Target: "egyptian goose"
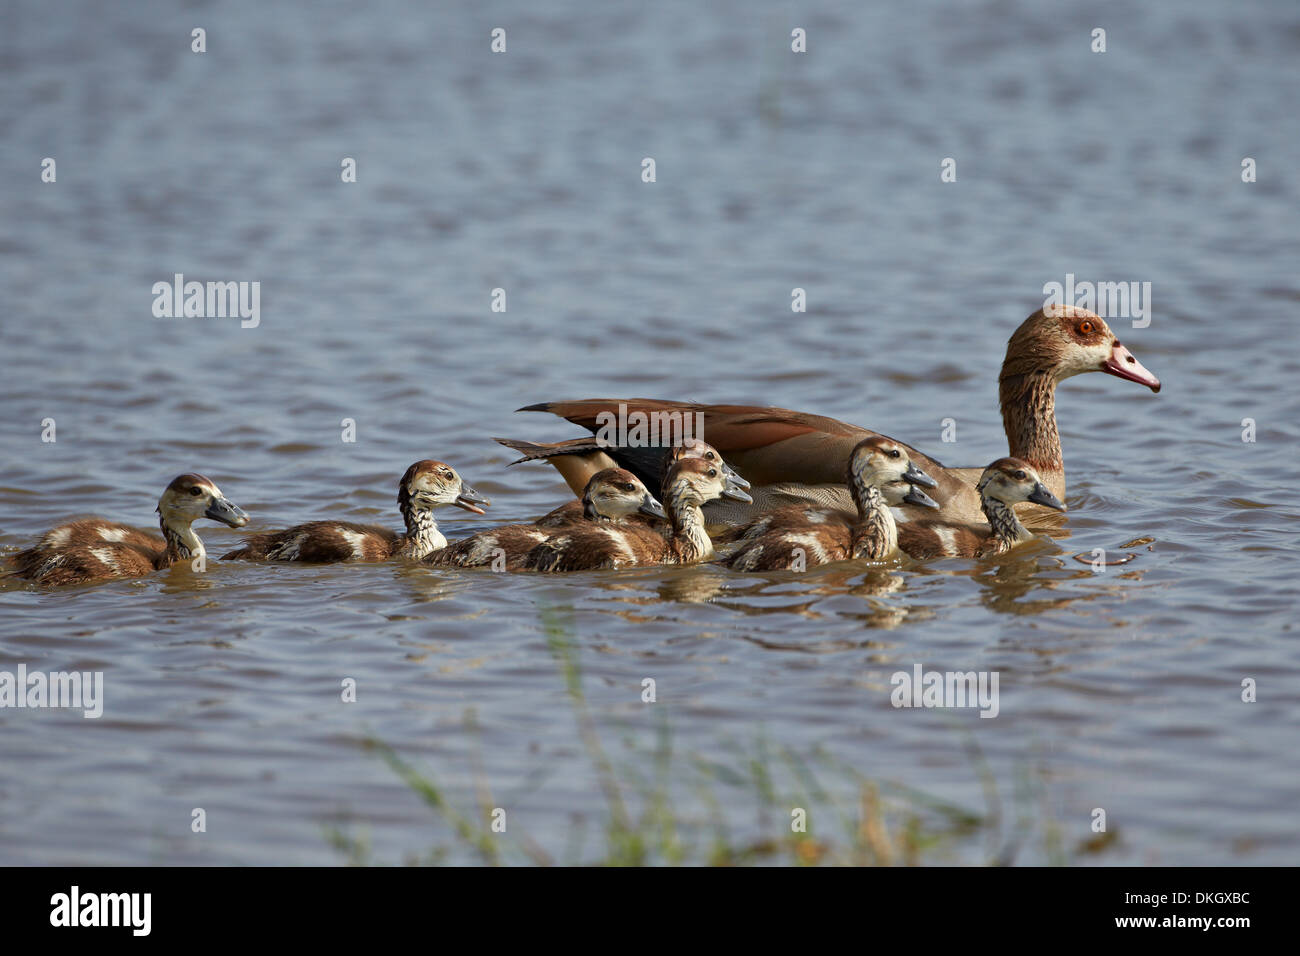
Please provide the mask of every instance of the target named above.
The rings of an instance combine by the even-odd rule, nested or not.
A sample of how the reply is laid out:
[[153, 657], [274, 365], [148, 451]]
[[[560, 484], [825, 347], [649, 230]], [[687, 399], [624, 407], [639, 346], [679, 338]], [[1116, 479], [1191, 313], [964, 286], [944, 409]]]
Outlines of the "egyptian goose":
[[976, 487], [980, 495], [987, 526], [973, 526], [923, 518], [904, 523], [899, 527], [898, 540], [899, 548], [913, 558], [921, 560], [945, 556], [968, 557], [986, 557], [1001, 554], [1036, 537], [1017, 518], [1013, 505], [1022, 502], [1031, 502], [1062, 512], [1067, 508], [1045, 485], [1037, 471], [1024, 460], [1008, 457], [995, 461], [983, 471]]
[[[574, 439], [553, 443], [540, 443], [500, 438], [494, 440], [523, 454], [510, 465], [536, 460], [550, 461], [571, 486], [582, 486], [597, 472], [617, 467], [606, 446], [593, 437]], [[661, 486], [663, 475], [672, 464], [683, 457], [697, 457], [716, 464], [721, 468], [731, 487], [746, 491], [751, 487], [749, 482], [734, 471], [711, 445], [698, 439], [689, 438], [677, 444], [667, 446], [644, 446], [620, 449], [620, 458], [637, 466], [628, 470], [641, 474], [650, 473], [655, 474], [654, 487]], [[535, 523], [540, 527], [555, 527], [563, 525], [582, 515], [584, 507], [581, 501], [573, 500], [553, 510]]]
[[939, 505], [914, 486], [918, 482], [933, 486], [934, 482], [913, 466], [903, 447], [884, 436], [872, 436], [855, 445], [848, 462], [846, 483], [856, 504], [857, 518], [848, 521], [840, 511], [791, 506], [757, 520], [745, 529], [742, 547], [721, 563], [737, 571], [788, 570], [846, 560], [882, 560], [897, 552], [898, 532], [890, 506], [906, 502], [937, 509]]
[[[844, 528], [853, 528], [861, 520], [861, 495], [855, 493], [855, 465], [861, 464], [860, 457], [874, 449], [881, 455], [887, 456], [893, 464], [886, 479], [877, 485], [887, 506], [894, 507], [910, 504], [937, 510], [940, 506], [916, 486], [935, 487], [936, 482], [912, 463], [903, 445], [883, 436], [873, 436], [854, 447], [849, 460], [845, 483], [855, 501], [855, 514], [851, 515], [832, 507], [817, 507], [810, 504], [787, 505], [768, 512], [745, 524], [728, 527], [713, 535], [715, 545], [743, 544], [777, 531], [806, 529], [810, 525], [824, 525], [828, 522]], [[901, 468], [901, 474], [891, 474]]]
[[[706, 405], [648, 399], [593, 399], [534, 404], [519, 410], [554, 413], [595, 433], [600, 428], [597, 416], [640, 415], [696, 415], [705, 436], [755, 487], [753, 508], [710, 506], [709, 524], [735, 524], [784, 504], [808, 500], [852, 513], [852, 502], [842, 481], [842, 465], [854, 445], [875, 432], [829, 418], [773, 407]], [[1065, 497], [1065, 478], [1054, 408], [1055, 387], [1060, 381], [1083, 372], [1102, 371], [1159, 390], [1162, 385], [1119, 341], [1101, 318], [1090, 311], [1072, 306], [1046, 307], [1027, 318], [1010, 338], [999, 379], [1000, 404], [1011, 455], [1030, 462], [1056, 497]], [[948, 467], [905, 444], [912, 461], [939, 482], [934, 496], [941, 502], [943, 517], [953, 521], [980, 521], [980, 498], [974, 488], [980, 469]], [[606, 447], [603, 452], [654, 487], [655, 473], [628, 460], [629, 449]], [[565, 475], [560, 458], [548, 458]]]
[[719, 465], [699, 457], [683, 457], [672, 465], [664, 481], [661, 497], [671, 527], [668, 537], [648, 525], [631, 523], [615, 527], [578, 527], [562, 531], [534, 549], [525, 560], [526, 569], [543, 571], [569, 571], [622, 568], [645, 565], [697, 563], [713, 556], [713, 544], [706, 531], [701, 506], [706, 502], [725, 496], [746, 502], [750, 498], [744, 491], [730, 483]]
[[222, 560], [233, 559], [311, 562], [379, 562], [395, 556], [412, 559], [422, 558], [446, 545], [446, 540], [435, 524], [434, 509], [450, 504], [479, 515], [490, 502], [467, 485], [450, 465], [435, 460], [422, 460], [411, 465], [399, 481], [397, 501], [407, 529], [404, 534], [379, 526], [327, 520], [309, 522], [283, 530], [259, 533], [248, 536], [243, 547], [222, 555]]
[[529, 551], [566, 529], [607, 524], [613, 527], [638, 515], [666, 518], [663, 508], [634, 474], [621, 468], [609, 468], [596, 473], [587, 483], [577, 512], [561, 508], [547, 516], [548, 523], [516, 524], [491, 529], [452, 543], [424, 559], [424, 563], [440, 567], [481, 567], [493, 565], [499, 556], [505, 559], [502, 568], [506, 570], [522, 570]]
[[14, 575], [49, 587], [145, 575], [181, 561], [206, 556], [204, 546], [191, 527], [193, 522], [204, 517], [236, 528], [249, 522], [246, 514], [223, 495], [215, 483], [201, 475], [191, 473], [178, 476], [168, 485], [157, 503], [162, 537], [102, 518], [88, 518], [65, 523], [45, 533], [35, 546], [13, 555]]

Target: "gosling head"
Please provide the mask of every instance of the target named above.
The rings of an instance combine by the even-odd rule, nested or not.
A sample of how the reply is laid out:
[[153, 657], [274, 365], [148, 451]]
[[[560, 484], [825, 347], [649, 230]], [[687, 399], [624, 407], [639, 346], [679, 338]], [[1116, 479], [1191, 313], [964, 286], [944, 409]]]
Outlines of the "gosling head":
[[584, 516], [591, 520], [618, 520], [638, 512], [660, 518], [667, 518], [663, 508], [633, 473], [620, 468], [610, 468], [598, 472], [589, 479], [583, 494]]
[[1057, 382], [1084, 372], [1100, 371], [1147, 386], [1155, 393], [1161, 390], [1160, 380], [1144, 367], [1120, 342], [1101, 317], [1086, 309], [1068, 305], [1054, 305], [1045, 307], [1026, 319], [1011, 337], [1002, 373], [1003, 380], [1047, 366]]
[[490, 506], [490, 501], [468, 486], [451, 466], [437, 460], [425, 460], [414, 463], [409, 467], [399, 483], [398, 504], [404, 515], [408, 510], [419, 511], [431, 511], [444, 505], [453, 505], [476, 514], [484, 514], [483, 506]]
[[669, 464], [684, 458], [699, 458], [719, 466], [722, 470], [732, 488], [746, 491], [751, 488], [751, 484], [731, 468], [723, 459], [719, 452], [712, 446], [698, 438], [687, 438], [679, 445], [672, 446], [670, 450]]
[[911, 504], [938, 509], [938, 504], [916, 486], [935, 487], [936, 482], [912, 463], [905, 448], [885, 436], [872, 436], [857, 444], [851, 453], [848, 469], [848, 484], [860, 493], [873, 486], [879, 488], [886, 503], [892, 506]]
[[985, 502], [996, 501], [1010, 507], [1020, 502], [1032, 502], [1063, 512], [1067, 507], [1046, 488], [1037, 472], [1029, 465], [1020, 459], [1008, 457], [995, 461], [983, 471], [976, 488]]
[[669, 470], [664, 482], [663, 497], [674, 509], [688, 504], [697, 506], [723, 497], [751, 504], [753, 499], [744, 491], [732, 483], [720, 465], [701, 457], [683, 457], [676, 461]]
[[169, 527], [186, 528], [200, 518], [207, 518], [235, 528], [248, 524], [248, 516], [237, 506], [226, 498], [213, 481], [199, 474], [187, 473], [177, 477], [167, 486], [158, 503], [157, 511]]

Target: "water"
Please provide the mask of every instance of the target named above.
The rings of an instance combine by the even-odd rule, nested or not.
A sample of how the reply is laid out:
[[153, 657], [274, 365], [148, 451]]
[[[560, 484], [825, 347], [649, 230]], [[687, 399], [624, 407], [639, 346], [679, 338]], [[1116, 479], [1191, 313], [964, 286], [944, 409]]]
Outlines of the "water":
[[[449, 537], [543, 512], [567, 497], [550, 467], [520, 466], [489, 435], [548, 440], [578, 435], [567, 423], [511, 410], [539, 400], [612, 394], [785, 405], [879, 428], [956, 464], [980, 465], [1004, 452], [994, 381], [1006, 338], [1056, 280], [1151, 281], [1151, 326], [1116, 331], [1166, 386], [1160, 395], [1100, 374], [1067, 381], [1057, 395], [1069, 480], [1070, 536], [986, 565], [947, 560], [912, 570], [748, 577], [710, 567], [538, 578], [371, 567], [216, 566], [51, 593], [6, 584], [0, 595], [0, 669], [103, 670], [107, 713], [96, 722], [65, 711], [0, 710], [0, 863], [340, 863], [330, 827], [368, 844], [373, 861], [476, 858], [364, 742], [378, 738], [430, 776], [465, 811], [479, 794], [554, 858], [601, 859], [605, 806], [553, 644], [558, 633], [573, 643], [593, 724], [628, 790], [666, 727], [681, 763], [666, 776], [686, 824], [712, 820], [691, 763], [740, 764], [765, 747], [784, 791], [797, 788], [791, 762], [812, 761], [832, 798], [855, 802], [854, 773], [984, 813], [987, 769], [1005, 814], [998, 837], [951, 838], [929, 860], [982, 863], [999, 840], [1018, 845], [1016, 862], [1044, 862], [1051, 832], [1072, 862], [1294, 864], [1297, 848], [1296, 455], [1297, 141], [1300, 17], [1290, 3], [1192, 3], [1055, 10], [1027, 1], [859, 10], [853, 5], [492, 3], [438, 11], [401, 3], [201, 6], [17, 2], [4, 12], [0, 268], [5, 296], [0, 387], [0, 548], [15, 549], [66, 516], [91, 512], [148, 526], [163, 484], [183, 470], [206, 473], [263, 528], [330, 516], [395, 524], [394, 483], [413, 459], [442, 457], [496, 502], [486, 520], [458, 512], [442, 522]], [[1001, 672], [1000, 716], [890, 708], [889, 675], [913, 666]], [[180, 271], [188, 279], [261, 281], [262, 321], [153, 318], [151, 285]], [[732, 840], [743, 843], [787, 830], [788, 805], [765, 817], [745, 784], [714, 778]], [[1071, 556], [1100, 547], [1137, 557], [1100, 575]], [[215, 525], [199, 531], [216, 554], [239, 536]], [[1113, 838], [1084, 851], [1099, 806]], [[792, 27], [808, 29], [808, 54], [788, 53]], [[488, 52], [492, 27], [507, 28], [507, 54]], [[344, 156], [357, 158], [359, 182], [339, 183]], [[192, 27], [207, 29], [207, 54], [189, 52]], [[807, 289], [808, 314], [790, 313], [793, 287]], [[57, 159], [57, 183], [39, 182], [43, 157]], [[957, 159], [957, 183], [940, 183], [942, 158]], [[1259, 182], [1240, 182], [1244, 156], [1258, 161]], [[1108, 53], [1088, 49], [1097, 25], [1108, 29]], [[339, 702], [344, 677], [357, 680], [357, 704]], [[658, 703], [641, 703], [642, 678], [657, 680]], [[836, 825], [814, 811], [814, 830], [834, 841]], [[1258, 681], [1258, 703], [1240, 701], [1242, 679]], [[640, 182], [644, 156], [656, 158], [657, 183]], [[957, 444], [938, 440], [947, 417], [957, 420]], [[206, 809], [207, 833], [190, 831], [194, 807]], [[1242, 443], [1242, 418], [1256, 420], [1258, 441]], [[57, 442], [40, 441], [43, 418], [57, 421]], [[340, 441], [342, 419], [356, 420], [357, 442]], [[489, 310], [496, 287], [507, 291], [508, 312]]]

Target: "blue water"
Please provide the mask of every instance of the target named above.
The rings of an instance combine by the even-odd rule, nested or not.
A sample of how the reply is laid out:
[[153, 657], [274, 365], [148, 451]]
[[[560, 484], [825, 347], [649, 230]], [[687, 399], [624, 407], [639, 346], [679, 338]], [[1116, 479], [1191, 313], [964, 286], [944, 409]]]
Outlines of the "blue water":
[[[482, 798], [509, 811], [509, 862], [523, 833], [555, 859], [600, 860], [605, 803], [553, 643], [565, 634], [582, 668], [586, 705], [621, 784], [634, 794], [665, 728], [677, 762], [662, 776], [682, 817], [687, 859], [700, 860], [719, 815], [738, 844], [784, 833], [805, 759], [825, 788], [812, 828], [834, 843], [833, 803], [856, 805], [859, 775], [880, 785], [894, 822], [923, 811], [918, 793], [997, 818], [988, 833], [946, 839], [921, 861], [1019, 863], [1294, 864], [1297, 850], [1296, 445], [1300, 432], [1296, 338], [1300, 11], [1291, 3], [1040, 4], [616, 3], [114, 5], [16, 0], [0, 28], [0, 548], [17, 549], [66, 516], [90, 512], [149, 526], [159, 491], [177, 472], [204, 472], [264, 528], [330, 516], [395, 524], [394, 484], [411, 460], [444, 458], [495, 501], [486, 519], [458, 512], [442, 523], [450, 537], [544, 512], [568, 496], [553, 469], [520, 465], [489, 436], [552, 440], [580, 434], [563, 422], [512, 410], [545, 399], [624, 395], [783, 405], [877, 428], [955, 464], [980, 465], [1005, 452], [994, 383], [1007, 335], [1064, 279], [1152, 283], [1151, 325], [1111, 324], [1165, 388], [1159, 395], [1107, 376], [1070, 379], [1057, 395], [1069, 482], [1069, 538], [1035, 543], [1004, 562], [763, 577], [701, 567], [550, 578], [375, 567], [218, 566], [47, 594], [9, 583], [0, 590], [0, 669], [103, 670], [107, 711], [97, 722], [64, 711], [0, 710], [0, 863], [339, 863], [330, 827], [366, 842], [372, 862], [477, 859], [364, 742], [378, 738], [423, 770], [467, 813]], [[936, 670], [997, 669], [1003, 682], [999, 717], [890, 708], [889, 676], [918, 662]], [[154, 318], [152, 285], [180, 272], [188, 279], [261, 282], [261, 320]], [[764, 812], [753, 786], [700, 766], [747, 766], [754, 752], [769, 753], [779, 798]], [[1099, 575], [1073, 557], [1097, 547], [1138, 556]], [[1106, 809], [1110, 839], [1089, 849], [1093, 808]], [[214, 525], [199, 532], [217, 554], [239, 534]], [[792, 28], [807, 29], [807, 54], [789, 52]], [[342, 678], [358, 681], [357, 704], [339, 702]], [[658, 703], [641, 703], [642, 678], [657, 680]], [[343, 157], [357, 160], [358, 182], [339, 181]], [[492, 28], [507, 30], [507, 52], [489, 52]], [[206, 29], [207, 53], [190, 52], [192, 28]], [[807, 290], [808, 312], [790, 312], [794, 287]], [[207, 833], [190, 832], [193, 808], [207, 810]], [[1241, 702], [1242, 679], [1258, 681], [1258, 702]], [[40, 181], [43, 158], [57, 160], [57, 182]], [[1258, 181], [1242, 183], [1242, 158], [1256, 160]], [[957, 443], [940, 441], [943, 419], [957, 421]], [[1107, 29], [1106, 53], [1089, 50], [1097, 26]]]

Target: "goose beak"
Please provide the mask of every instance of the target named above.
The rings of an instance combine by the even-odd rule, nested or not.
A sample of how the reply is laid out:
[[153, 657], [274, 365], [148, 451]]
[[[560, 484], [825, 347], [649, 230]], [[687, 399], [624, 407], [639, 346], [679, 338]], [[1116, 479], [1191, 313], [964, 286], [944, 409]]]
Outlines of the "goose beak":
[[723, 472], [728, 480], [729, 485], [748, 491], [751, 487], [751, 484], [728, 465], [723, 463]]
[[1114, 341], [1109, 359], [1101, 365], [1101, 371], [1147, 386], [1157, 393], [1161, 390], [1161, 384], [1158, 378], [1143, 366], [1118, 339]]
[[937, 509], [940, 507], [938, 503], [913, 485], [903, 499], [904, 504], [905, 503]]
[[212, 520], [221, 522], [231, 527], [240, 527], [248, 523], [249, 518], [239, 507], [224, 497], [218, 497], [213, 500], [205, 512], [204, 517]]
[[667, 518], [666, 513], [659, 501], [647, 493], [644, 497], [638, 512], [655, 517], [665, 519]]
[[910, 462], [908, 468], [903, 477], [906, 481], [913, 485], [919, 485], [932, 488], [937, 486], [937, 482]]
[[739, 487], [728, 480], [721, 494], [722, 497], [731, 499], [745, 503], [753, 503], [752, 497]]
[[1035, 485], [1033, 492], [1028, 496], [1027, 500], [1062, 512], [1067, 510], [1065, 505], [1058, 499], [1040, 482]]
[[467, 485], [462, 485], [460, 492], [454, 501], [454, 505], [470, 512], [482, 515], [486, 512], [478, 505], [490, 506], [491, 502]]

